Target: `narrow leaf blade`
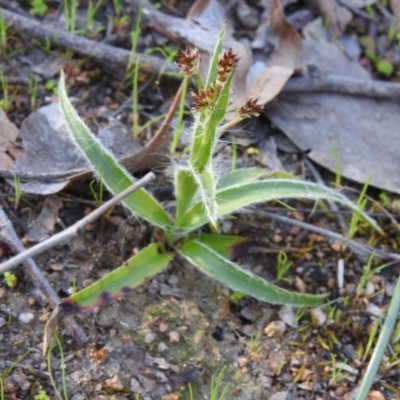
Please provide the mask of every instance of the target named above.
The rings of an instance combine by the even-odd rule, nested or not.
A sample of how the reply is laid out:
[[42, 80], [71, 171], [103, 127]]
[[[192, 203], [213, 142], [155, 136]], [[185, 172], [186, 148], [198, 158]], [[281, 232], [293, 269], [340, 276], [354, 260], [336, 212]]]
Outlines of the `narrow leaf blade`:
[[164, 252], [162, 243], [154, 243], [145, 248], [138, 253], [121, 266], [89, 286], [72, 295], [61, 302], [59, 306], [63, 315], [71, 315], [89, 310], [95, 307], [98, 307], [112, 300], [120, 297], [132, 291], [135, 287], [139, 286], [162, 270], [169, 262], [173, 257], [173, 253]]
[[232, 260], [243, 256], [248, 253], [249, 249], [259, 244], [260, 244], [256, 239], [250, 238], [246, 238], [239, 236], [231, 235], [227, 235], [204, 233], [194, 234], [190, 236], [190, 239], [195, 240], [205, 245], [225, 258]]
[[[66, 91], [64, 74], [62, 73], [60, 78], [59, 87], [59, 97], [61, 109], [67, 124], [67, 126], [73, 140], [97, 174], [112, 193], [117, 194], [129, 187], [135, 181], [123, 167], [119, 165], [114, 157], [94, 136], [76, 112], [69, 100]], [[144, 189], [140, 189], [125, 198], [123, 202], [130, 210], [138, 214], [143, 218], [157, 226], [165, 228], [169, 223], [169, 217], [157, 200], [153, 197]]]
[[210, 247], [196, 240], [185, 240], [178, 252], [204, 273], [234, 290], [248, 295], [260, 300], [273, 304], [290, 305], [298, 307], [313, 307], [322, 303], [328, 294], [319, 295], [315, 295], [291, 292], [275, 285], [242, 268], [234, 262], [228, 260], [216, 252]]
[[[224, 216], [239, 210], [244, 207], [262, 202], [285, 198], [300, 198], [313, 200], [330, 199], [344, 205], [353, 211], [360, 212], [357, 206], [347, 198], [338, 192], [331, 189], [314, 183], [296, 180], [282, 179], [268, 179], [243, 184], [239, 183], [235, 186], [231, 186], [217, 190], [218, 213], [218, 217]], [[208, 218], [203, 208], [201, 203], [197, 203], [189, 210], [181, 224], [182, 228], [189, 231], [193, 230], [208, 222]], [[379, 225], [363, 211], [362, 216], [375, 230], [380, 231]]]

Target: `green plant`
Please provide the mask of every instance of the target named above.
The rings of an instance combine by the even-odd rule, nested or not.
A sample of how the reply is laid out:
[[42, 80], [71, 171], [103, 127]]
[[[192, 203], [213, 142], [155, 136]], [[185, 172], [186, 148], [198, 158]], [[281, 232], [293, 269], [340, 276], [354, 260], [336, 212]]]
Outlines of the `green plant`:
[[3, 93], [3, 99], [0, 100], [0, 108], [7, 112], [11, 107], [14, 98], [16, 94], [16, 90], [12, 95], [10, 99], [9, 92], [8, 81], [2, 70], [0, 70], [0, 83], [1, 89]]
[[358, 210], [354, 212], [353, 212], [348, 231], [346, 236], [350, 239], [352, 239], [355, 235], [357, 231], [359, 222], [362, 216], [361, 212], [365, 209], [367, 203], [366, 192], [368, 188], [371, 177], [372, 176], [369, 176], [366, 181], [361, 192], [357, 201]]
[[34, 400], [51, 400], [49, 396], [47, 394], [45, 390], [41, 390], [34, 396]]
[[285, 273], [289, 270], [293, 263], [290, 261], [288, 261], [288, 258], [286, 253], [282, 251], [280, 251], [277, 256], [277, 280], [280, 281], [285, 281], [290, 283], [291, 279], [284, 277]]
[[[153, 196], [144, 189], [140, 189], [125, 198], [122, 203], [134, 213], [156, 227], [158, 240], [144, 248], [118, 268], [96, 282], [63, 300], [54, 312], [48, 324], [47, 335], [51, 335], [51, 328], [59, 315], [73, 314], [97, 307], [114, 298], [119, 298], [158, 273], [177, 255], [183, 257], [204, 273], [232, 289], [269, 303], [293, 305], [297, 307], [316, 306], [325, 300], [328, 294], [308, 294], [292, 292], [279, 287], [242, 268], [229, 259], [234, 249], [248, 243], [247, 238], [217, 234], [202, 233], [198, 230], [207, 223], [218, 231], [218, 220], [250, 205], [280, 198], [307, 198], [313, 200], [327, 198], [340, 202], [355, 211], [357, 207], [348, 199], [334, 190], [309, 182], [292, 179], [272, 179], [270, 173], [259, 169], [238, 169], [221, 176], [213, 164], [212, 155], [220, 134], [231, 122], [224, 124], [229, 100], [233, 75], [239, 59], [232, 51], [222, 52], [222, 43], [225, 26], [219, 37], [210, 65], [206, 83], [202, 83], [199, 77], [198, 50], [180, 52], [177, 63], [185, 74], [197, 77], [197, 93], [193, 93], [195, 121], [192, 128], [190, 154], [187, 160], [176, 166], [174, 180], [176, 203], [175, 216], [171, 216]], [[112, 193], [119, 193], [130, 186], [135, 181], [118, 163], [114, 156], [96, 140], [69, 102], [66, 91], [64, 75], [62, 73], [59, 86], [60, 106], [73, 140], [106, 186]], [[258, 114], [261, 110], [255, 99], [249, 98], [230, 120], [237, 121]], [[364, 213], [364, 218], [379, 231], [377, 224]]]
[[[50, 349], [47, 356], [47, 365], [48, 367], [50, 380], [56, 395], [60, 400], [68, 400], [67, 388], [66, 381], [66, 371], [65, 373], [66, 368], [63, 349], [61, 341], [57, 333], [55, 336], [56, 342]], [[51, 359], [52, 351], [55, 347], [59, 347], [61, 362], [60, 366], [61, 370], [61, 375], [63, 396], [58, 389], [52, 372], [52, 368]]]
[[358, 298], [362, 293], [368, 282], [371, 278], [372, 276], [377, 274], [389, 265], [385, 264], [375, 268], [372, 268], [372, 264], [375, 256], [374, 252], [368, 259], [367, 263], [364, 268], [363, 273], [361, 277], [357, 286], [357, 290], [356, 294]]
[[17, 209], [21, 200], [22, 196], [21, 184], [20, 179], [18, 176], [14, 175], [13, 181], [14, 183], [14, 197], [15, 195], [14, 205], [15, 209]]
[[5, 272], [4, 273], [4, 277], [6, 284], [9, 288], [13, 288], [16, 286], [17, 282], [17, 278], [14, 274], [7, 271]]
[[23, 355], [18, 358], [15, 362], [2, 373], [0, 375], [0, 400], [4, 400], [5, 399], [4, 386], [4, 380], [12, 371], [15, 367], [19, 363], [31, 352], [31, 350], [27, 350]]
[[33, 75], [30, 75], [29, 82], [29, 88], [30, 100], [30, 104], [31, 110], [34, 110], [36, 106], [37, 94], [38, 82], [37, 78]]
[[31, 0], [31, 4], [30, 13], [34, 15], [37, 15], [42, 16], [46, 14], [48, 10], [48, 7], [44, 0]]
[[8, 28], [5, 23], [3, 17], [1, 10], [0, 8], [0, 52], [2, 56], [6, 56], [7, 42], [7, 30]]
[[94, 184], [97, 182], [93, 180], [93, 181], [90, 182], [89, 187], [89, 188], [94, 199], [98, 207], [99, 206], [102, 204], [103, 200], [103, 184], [101, 180], [99, 184], [99, 189], [98, 194], [96, 191], [94, 187]]
[[104, 27], [99, 27], [98, 29], [94, 30], [94, 18], [97, 12], [103, 1], [104, 0], [99, 0], [95, 3], [90, 2], [88, 3], [87, 14], [87, 18], [85, 23], [85, 27], [78, 32], [83, 35], [96, 34], [104, 30]]
[[54, 94], [57, 94], [57, 89], [58, 91], [57, 85], [57, 81], [54, 79], [50, 79], [46, 81], [45, 85], [45, 89], [50, 91]]
[[341, 381], [348, 378], [348, 374], [343, 372], [344, 367], [347, 361], [347, 358], [344, 363], [338, 363], [337, 364], [336, 359], [334, 354], [331, 354], [331, 373], [330, 384], [333, 385], [337, 384]]
[[392, 76], [395, 71], [395, 67], [392, 61], [381, 59], [379, 55], [378, 55], [371, 49], [365, 49], [364, 52], [367, 57], [371, 60], [377, 72], [387, 77], [388, 77]]
[[77, 0], [63, 0], [63, 5], [65, 20], [65, 25], [66, 31], [70, 33], [74, 33], [76, 28], [76, 20]]
[[[213, 375], [211, 379], [210, 394], [210, 400], [223, 400], [227, 394], [230, 384], [225, 385], [219, 397], [217, 397], [220, 391], [221, 384], [226, 367], [223, 367], [219, 373], [216, 380], [215, 379]], [[189, 383], [188, 387], [189, 395], [189, 400], [194, 400], [192, 385]]]

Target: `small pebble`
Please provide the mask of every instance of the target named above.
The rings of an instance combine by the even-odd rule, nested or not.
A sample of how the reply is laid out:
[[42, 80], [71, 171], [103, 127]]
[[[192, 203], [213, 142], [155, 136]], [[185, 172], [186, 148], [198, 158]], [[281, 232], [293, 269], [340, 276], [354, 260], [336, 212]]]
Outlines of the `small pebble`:
[[27, 324], [34, 319], [34, 315], [31, 313], [29, 312], [25, 312], [27, 313], [23, 313], [19, 314], [18, 318], [20, 322]]
[[156, 338], [156, 334], [153, 332], [147, 332], [145, 335], [144, 339], [145, 343], [149, 344], [153, 342]]
[[169, 334], [169, 342], [172, 344], [179, 342], [180, 338], [180, 336], [178, 332], [176, 331], [171, 331]]
[[158, 352], [163, 352], [167, 350], [168, 350], [168, 347], [164, 342], [160, 342], [157, 347]]
[[5, 324], [6, 326], [6, 321], [4, 317], [0, 317], [0, 328], [4, 326]]

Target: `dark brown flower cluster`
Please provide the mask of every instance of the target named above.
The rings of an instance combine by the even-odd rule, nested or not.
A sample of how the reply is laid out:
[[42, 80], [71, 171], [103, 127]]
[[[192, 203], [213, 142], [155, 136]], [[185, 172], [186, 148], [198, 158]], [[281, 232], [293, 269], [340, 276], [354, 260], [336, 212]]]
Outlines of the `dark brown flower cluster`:
[[255, 117], [259, 116], [260, 114], [263, 110], [263, 106], [258, 104], [257, 103], [258, 99], [250, 97], [245, 102], [245, 103], [238, 111], [239, 116], [244, 119], [246, 118]]
[[197, 48], [195, 48], [191, 51], [188, 47], [184, 50], [180, 50], [177, 56], [176, 65], [180, 68], [182, 73], [186, 75], [191, 76], [197, 72], [199, 64], [199, 52]]
[[214, 104], [217, 93], [219, 90], [218, 86], [214, 85], [213, 85], [208, 89], [202, 89], [198, 94], [194, 92], [191, 93], [194, 103], [193, 111], [201, 111], [205, 108], [210, 107]]
[[237, 54], [232, 52], [232, 48], [228, 51], [223, 53], [219, 58], [217, 68], [218, 66], [217, 83], [221, 85], [226, 82], [229, 75], [234, 72], [238, 65], [240, 58]]

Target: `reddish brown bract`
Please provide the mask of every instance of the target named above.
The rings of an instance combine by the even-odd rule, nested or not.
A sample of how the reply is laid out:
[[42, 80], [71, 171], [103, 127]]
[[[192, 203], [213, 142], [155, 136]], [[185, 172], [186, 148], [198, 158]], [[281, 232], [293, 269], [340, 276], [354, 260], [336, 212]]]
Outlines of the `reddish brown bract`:
[[186, 48], [184, 51], [180, 50], [177, 56], [176, 65], [181, 69], [181, 73], [190, 76], [194, 75], [198, 71], [199, 62], [198, 49], [194, 48], [191, 52], [189, 48]]
[[246, 100], [244, 105], [239, 109], [238, 113], [241, 118], [245, 118], [256, 117], [260, 115], [260, 114], [263, 110], [263, 106], [259, 104], [257, 104], [258, 99], [250, 97]]
[[218, 71], [217, 82], [221, 85], [226, 82], [229, 75], [234, 72], [238, 65], [240, 58], [237, 54], [232, 52], [232, 48], [228, 51], [223, 53], [220, 57], [218, 61]]
[[213, 85], [208, 90], [204, 89], [198, 94], [194, 92], [191, 93], [194, 103], [193, 111], [201, 111], [205, 108], [212, 106], [214, 104], [215, 98], [217, 93], [215, 92], [219, 90], [217, 86]]

